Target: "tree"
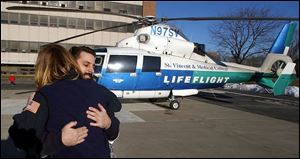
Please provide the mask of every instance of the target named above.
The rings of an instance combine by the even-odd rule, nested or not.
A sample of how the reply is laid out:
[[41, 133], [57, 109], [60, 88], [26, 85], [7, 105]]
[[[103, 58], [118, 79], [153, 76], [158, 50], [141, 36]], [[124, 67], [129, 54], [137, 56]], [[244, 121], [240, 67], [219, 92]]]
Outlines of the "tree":
[[[248, 58], [254, 55], [263, 54], [267, 53], [276, 37], [276, 34], [274, 34], [274, 30], [278, 29], [278, 27], [282, 25], [282, 22], [276, 21], [270, 21], [248, 20], [223, 20], [222, 22], [216, 25], [210, 29], [213, 39], [217, 44], [220, 47], [218, 51], [222, 54], [224, 59], [227, 59], [226, 56], [229, 53], [233, 56], [228, 58], [233, 58], [235, 62], [240, 64], [244, 62]], [[270, 17], [270, 10], [268, 9], [244, 8], [235, 13], [230, 14], [229, 17]]]

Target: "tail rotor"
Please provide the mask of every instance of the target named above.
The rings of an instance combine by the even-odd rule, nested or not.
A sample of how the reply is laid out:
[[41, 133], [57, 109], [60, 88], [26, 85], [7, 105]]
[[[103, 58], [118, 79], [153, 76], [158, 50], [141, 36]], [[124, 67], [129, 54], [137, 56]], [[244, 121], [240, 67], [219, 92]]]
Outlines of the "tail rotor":
[[281, 60], [277, 60], [279, 61], [274, 62], [272, 66], [271, 65], [271, 70], [274, 78], [277, 77], [278, 77], [282, 74], [281, 73], [285, 67], [286, 66], [286, 62]]

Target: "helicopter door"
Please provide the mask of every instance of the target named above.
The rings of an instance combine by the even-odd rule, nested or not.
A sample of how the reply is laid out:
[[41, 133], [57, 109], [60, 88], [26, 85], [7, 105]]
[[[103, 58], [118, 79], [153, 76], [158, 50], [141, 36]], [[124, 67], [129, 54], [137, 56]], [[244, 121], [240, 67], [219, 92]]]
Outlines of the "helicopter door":
[[112, 91], [122, 91], [121, 94], [123, 95], [119, 95], [117, 96], [122, 96], [124, 98], [136, 98], [135, 93], [135, 89], [137, 74], [136, 75], [137, 56], [133, 55], [110, 55], [105, 73], [103, 71], [101, 82], [101, 84], [105, 86]]
[[161, 59], [160, 57], [152, 56], [143, 56], [143, 60], [142, 69], [139, 70], [138, 77], [138, 81], [136, 87], [139, 90], [141, 90], [140, 94], [140, 98], [152, 98], [156, 96], [155, 94], [157, 90], [161, 90], [161, 84], [158, 82], [162, 81], [161, 78], [162, 78], [161, 69]]

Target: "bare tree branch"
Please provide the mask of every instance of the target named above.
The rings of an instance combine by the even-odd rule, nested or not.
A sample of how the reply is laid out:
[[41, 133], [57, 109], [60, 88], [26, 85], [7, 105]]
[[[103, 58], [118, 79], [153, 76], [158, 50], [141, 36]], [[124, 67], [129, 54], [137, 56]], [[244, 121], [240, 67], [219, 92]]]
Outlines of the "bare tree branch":
[[[274, 36], [274, 31], [283, 23], [276, 21], [272, 21], [250, 20], [236, 20], [234, 21], [224, 21], [218, 25], [210, 29], [213, 39], [221, 49], [221, 53], [231, 53], [231, 55], [234, 59], [236, 63], [241, 63], [248, 58], [257, 54], [260, 54], [264, 52], [263, 50], [266, 50], [266, 47], [271, 47], [272, 43], [276, 37], [276, 33]], [[236, 12], [227, 16], [250, 17], [271, 17], [269, 9], [244, 8]]]

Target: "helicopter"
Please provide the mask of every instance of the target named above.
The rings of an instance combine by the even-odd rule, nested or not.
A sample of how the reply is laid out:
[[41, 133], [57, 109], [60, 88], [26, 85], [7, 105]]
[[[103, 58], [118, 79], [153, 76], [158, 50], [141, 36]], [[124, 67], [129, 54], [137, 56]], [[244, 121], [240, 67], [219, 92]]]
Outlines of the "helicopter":
[[[292, 36], [297, 25], [298, 18], [250, 17], [195, 17], [173, 18], [157, 18], [153, 16], [147, 16], [143, 17], [134, 15], [111, 13], [99, 11], [88, 11], [75, 9], [15, 6], [6, 8], [9, 10], [28, 10], [51, 11], [76, 12], [82, 12], [106, 14], [112, 14], [132, 18], [138, 20], [131, 23], [110, 27], [89, 32], [53, 42], [58, 43], [75, 38], [100, 31], [121, 27], [132, 26], [138, 26], [133, 36], [124, 39], [116, 43], [116, 46], [112, 47], [95, 48], [96, 56], [94, 76], [97, 83], [103, 85], [116, 94], [117, 97], [127, 99], [149, 99], [168, 98], [170, 108], [177, 110], [180, 106], [179, 97], [183, 97], [195, 95], [201, 90], [222, 87], [227, 83], [237, 83], [253, 81], [266, 88], [273, 89], [273, 95], [279, 95], [283, 94], [285, 89], [295, 78], [295, 64], [287, 54], [292, 40]], [[268, 54], [263, 63], [260, 67], [253, 67], [234, 63], [218, 61], [211, 57], [205, 50], [205, 45], [192, 42], [188, 40], [180, 30], [173, 26], [168, 25], [166, 21], [187, 20], [191, 21], [212, 20], [286, 20], [291, 21], [284, 25], [273, 44]]]

